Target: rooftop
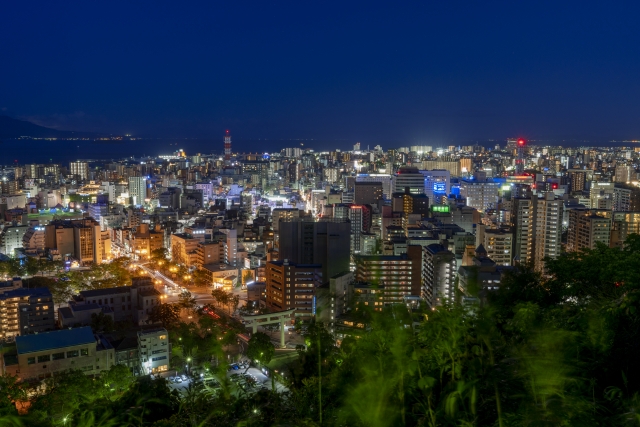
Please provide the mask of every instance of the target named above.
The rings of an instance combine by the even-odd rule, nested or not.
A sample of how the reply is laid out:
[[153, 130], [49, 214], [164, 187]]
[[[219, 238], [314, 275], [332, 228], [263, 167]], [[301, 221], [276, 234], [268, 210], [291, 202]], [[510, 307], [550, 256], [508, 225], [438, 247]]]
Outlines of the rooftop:
[[80, 295], [86, 298], [91, 297], [98, 297], [115, 294], [129, 294], [131, 287], [129, 286], [125, 286], [121, 287], [117, 287], [91, 290], [81, 291]]
[[18, 354], [23, 354], [56, 349], [86, 344], [96, 344], [97, 341], [90, 327], [79, 327], [81, 328], [59, 330], [32, 335], [16, 336], [16, 345]]
[[4, 293], [0, 295], [0, 299], [4, 299], [24, 297], [30, 296], [33, 297], [52, 297], [51, 292], [46, 288], [19, 288]]

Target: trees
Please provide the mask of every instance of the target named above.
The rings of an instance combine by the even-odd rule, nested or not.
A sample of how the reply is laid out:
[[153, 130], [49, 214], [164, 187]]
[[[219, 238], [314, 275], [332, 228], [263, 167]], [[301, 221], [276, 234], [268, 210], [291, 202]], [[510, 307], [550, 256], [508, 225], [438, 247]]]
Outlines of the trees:
[[165, 328], [170, 329], [174, 329], [180, 322], [180, 308], [178, 305], [169, 303], [163, 303], [153, 307], [150, 312], [148, 318], [150, 323], [162, 323]]
[[177, 303], [179, 307], [188, 311], [194, 309], [197, 304], [197, 301], [192, 295], [189, 291], [184, 291], [179, 295], [178, 302], [179, 303]]
[[90, 326], [94, 332], [104, 333], [108, 333], [114, 331], [114, 321], [112, 317], [101, 312], [97, 314], [93, 313], [91, 316], [91, 322]]
[[242, 277], [242, 284], [246, 286], [246, 284], [254, 279], [253, 271], [246, 269], [248, 270], [243, 270]]
[[27, 389], [21, 384], [17, 382], [18, 378], [10, 375], [0, 376], [0, 416], [17, 415], [16, 402], [27, 400]]
[[262, 364], [268, 364], [275, 353], [275, 348], [268, 335], [258, 332], [253, 334], [248, 343], [247, 355], [250, 359], [259, 361]]
[[211, 286], [212, 282], [210, 275], [204, 270], [200, 269], [196, 269], [192, 274], [192, 279], [195, 286], [202, 287]]

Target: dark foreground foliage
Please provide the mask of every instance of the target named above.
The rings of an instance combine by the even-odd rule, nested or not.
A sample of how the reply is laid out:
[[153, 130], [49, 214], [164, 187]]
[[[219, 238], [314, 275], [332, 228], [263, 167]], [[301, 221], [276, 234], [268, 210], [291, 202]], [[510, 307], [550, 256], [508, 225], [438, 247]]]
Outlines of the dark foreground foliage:
[[230, 426], [432, 426], [640, 426], [640, 238], [632, 235], [624, 249], [600, 248], [548, 262], [547, 276], [522, 268], [504, 280], [501, 289], [489, 295], [486, 304], [469, 308], [454, 304], [422, 314], [410, 313], [402, 307], [393, 307], [382, 313], [360, 313], [369, 317], [371, 328], [359, 338], [345, 338], [339, 348], [321, 324], [308, 327], [306, 348], [286, 375], [289, 391], [281, 394], [268, 389], [248, 393], [233, 391], [226, 382], [215, 394], [201, 385], [193, 385], [183, 397], [170, 390], [164, 381], [145, 378], [130, 382], [102, 378], [97, 382], [72, 373], [60, 378], [48, 393], [35, 398], [27, 416], [17, 416], [10, 400], [20, 397], [21, 389], [6, 378], [0, 387], [8, 393], [0, 399], [0, 426]]

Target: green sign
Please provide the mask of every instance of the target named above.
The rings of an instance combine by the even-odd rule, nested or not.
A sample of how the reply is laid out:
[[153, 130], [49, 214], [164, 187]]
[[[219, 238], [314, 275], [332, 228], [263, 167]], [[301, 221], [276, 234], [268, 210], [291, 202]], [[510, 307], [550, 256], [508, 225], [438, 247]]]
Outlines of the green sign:
[[432, 205], [431, 208], [432, 212], [450, 213], [450, 206], [448, 205]]

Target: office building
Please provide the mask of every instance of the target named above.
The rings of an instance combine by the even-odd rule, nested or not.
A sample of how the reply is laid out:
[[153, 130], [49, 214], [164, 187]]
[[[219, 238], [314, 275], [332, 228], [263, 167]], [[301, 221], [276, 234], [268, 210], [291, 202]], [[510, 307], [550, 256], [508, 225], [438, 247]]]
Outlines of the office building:
[[395, 186], [394, 193], [404, 193], [406, 188], [409, 188], [409, 192], [412, 194], [425, 194], [425, 182], [423, 174], [417, 168], [408, 166], [402, 166], [394, 175]]
[[355, 182], [354, 189], [354, 203], [357, 205], [361, 205], [365, 204], [376, 205], [379, 200], [383, 198], [383, 188], [381, 182]]
[[436, 203], [436, 199], [439, 199], [443, 196], [448, 196], [451, 190], [450, 183], [450, 172], [445, 169], [439, 170], [420, 170], [424, 177], [424, 181], [425, 193], [433, 205]]
[[131, 198], [133, 205], [142, 205], [147, 197], [147, 185], [145, 177], [140, 177], [137, 176], [133, 177], [129, 177], [129, 195]]
[[460, 195], [466, 199], [466, 205], [474, 208], [481, 212], [483, 212], [488, 209], [494, 209], [497, 207], [498, 197], [498, 192], [500, 184], [492, 179], [462, 179], [460, 185]]
[[328, 280], [338, 274], [349, 270], [351, 225], [349, 221], [339, 222], [325, 221], [319, 222], [300, 221], [280, 222], [280, 244], [278, 256], [280, 260], [287, 259], [294, 264], [317, 264], [322, 266], [322, 277]]
[[391, 174], [358, 174], [356, 177], [356, 183], [381, 183], [383, 195], [385, 199], [390, 199], [393, 192], [395, 191], [394, 178]]

